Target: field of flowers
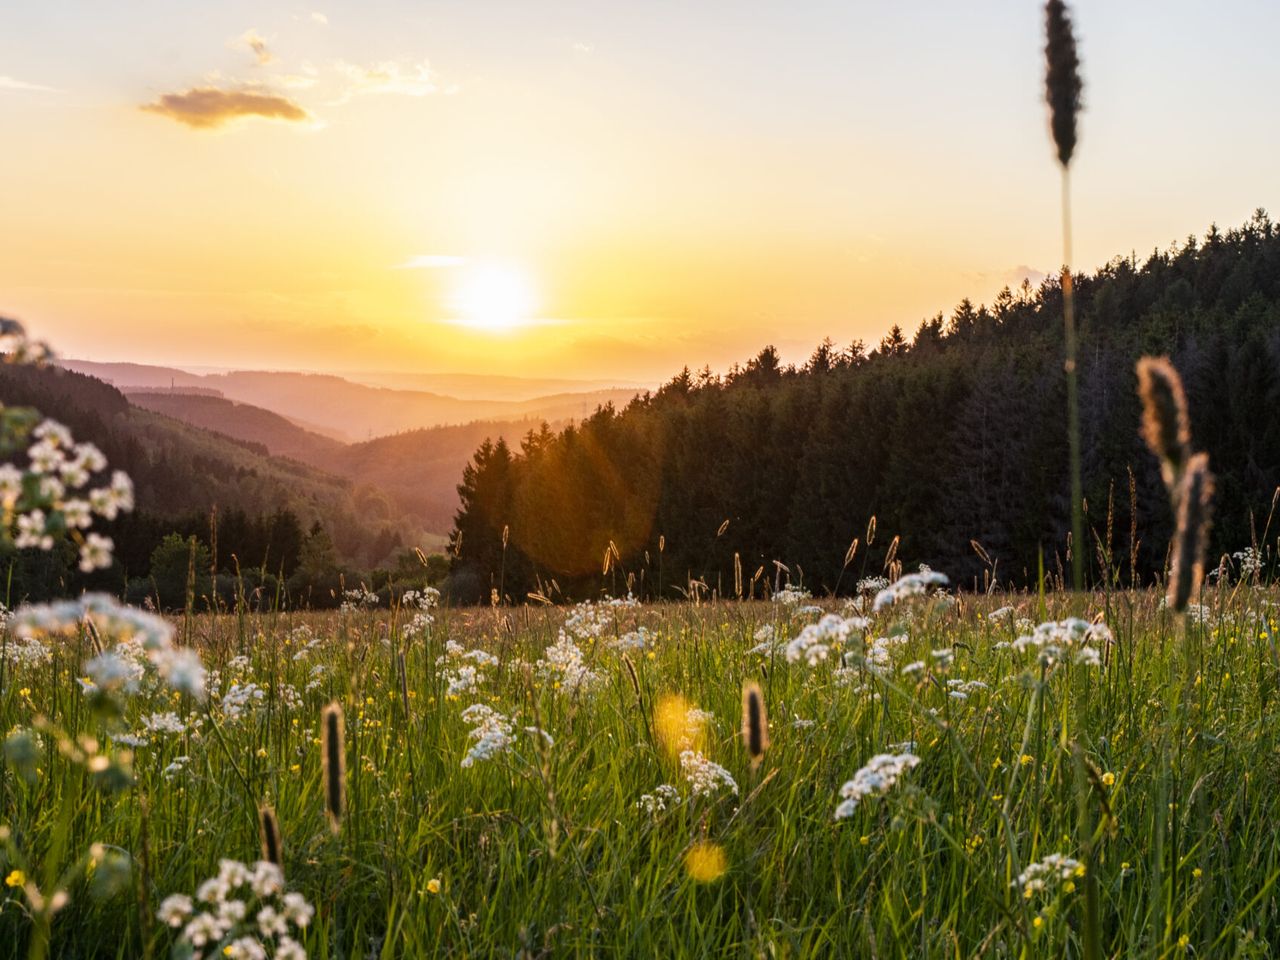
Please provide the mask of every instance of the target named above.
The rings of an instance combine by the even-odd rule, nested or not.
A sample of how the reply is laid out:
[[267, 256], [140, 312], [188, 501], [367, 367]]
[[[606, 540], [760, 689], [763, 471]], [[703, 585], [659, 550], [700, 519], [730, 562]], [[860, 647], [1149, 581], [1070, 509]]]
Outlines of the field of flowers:
[[1154, 592], [1062, 596], [954, 597], [927, 572], [838, 605], [784, 589], [768, 604], [643, 605], [612, 600], [570, 608], [447, 610], [425, 591], [392, 610], [351, 605], [339, 614], [211, 614], [166, 622], [100, 598], [16, 613], [4, 630], [0, 712], [7, 761], [0, 777], [0, 956], [770, 956], [1271, 956], [1280, 940], [1277, 727], [1270, 711], [1280, 684], [1272, 591], [1221, 582], [1184, 615], [1171, 614]]

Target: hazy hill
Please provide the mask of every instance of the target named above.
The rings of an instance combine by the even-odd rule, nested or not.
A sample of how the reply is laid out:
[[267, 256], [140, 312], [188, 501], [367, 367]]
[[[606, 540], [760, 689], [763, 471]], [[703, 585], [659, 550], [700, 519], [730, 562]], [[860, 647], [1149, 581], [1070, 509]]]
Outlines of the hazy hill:
[[[450, 530], [458, 505], [457, 487], [465, 466], [475, 449], [486, 439], [505, 439], [513, 445], [545, 423], [558, 430], [569, 418], [474, 421], [468, 424], [408, 431], [355, 444], [343, 443], [307, 430], [269, 410], [220, 397], [153, 390], [130, 390], [126, 395], [130, 403], [236, 440], [259, 446], [262, 453], [292, 458], [388, 495], [396, 513], [403, 513], [414, 527], [443, 537]], [[576, 410], [573, 400], [566, 403]]]
[[[135, 485], [138, 512], [154, 518], [173, 518], [208, 512], [216, 505], [221, 514], [235, 509], [256, 517], [288, 510], [297, 516], [304, 529], [318, 520], [325, 526], [342, 556], [370, 564], [385, 558], [371, 555], [385, 528], [395, 527], [405, 544], [420, 542], [420, 527], [396, 507], [392, 499], [365, 481], [347, 479], [311, 465], [271, 455], [265, 442], [198, 427], [172, 416], [131, 403], [123, 393], [98, 379], [64, 369], [0, 364], [0, 400], [6, 405], [31, 406], [69, 426], [78, 440], [93, 442], [104, 451], [112, 468], [127, 471]], [[246, 410], [213, 397], [182, 397], [188, 411], [199, 404], [226, 404], [238, 419], [275, 426], [269, 437], [277, 442], [289, 429], [264, 411]], [[313, 450], [321, 444], [342, 445], [311, 434]]]
[[234, 402], [223, 397], [168, 392], [127, 390], [126, 395], [131, 404], [237, 439], [262, 444], [271, 455], [287, 457], [322, 468], [346, 447], [344, 443], [305, 429], [294, 422], [271, 411], [248, 404]]
[[[172, 368], [137, 364], [66, 360], [63, 367], [100, 378], [124, 390], [143, 388], [197, 387], [216, 390], [227, 398], [266, 409], [314, 429], [336, 431], [343, 439], [362, 440], [409, 430], [489, 419], [533, 418], [555, 420], [583, 417], [605, 402], [624, 404], [638, 392], [634, 387], [561, 392], [524, 399], [466, 399], [418, 389], [396, 389], [370, 385], [327, 374], [257, 371], [194, 374]], [[511, 396], [511, 378], [497, 378], [496, 387]], [[479, 389], [471, 383], [468, 393]]]

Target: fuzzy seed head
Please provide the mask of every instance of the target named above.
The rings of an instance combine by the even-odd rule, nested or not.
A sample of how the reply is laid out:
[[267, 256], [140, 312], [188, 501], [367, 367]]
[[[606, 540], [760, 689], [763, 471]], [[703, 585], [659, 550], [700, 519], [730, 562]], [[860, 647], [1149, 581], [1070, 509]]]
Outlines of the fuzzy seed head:
[[1180, 377], [1167, 358], [1147, 356], [1140, 359], [1137, 364], [1138, 390], [1143, 405], [1142, 434], [1148, 446], [1161, 461], [1162, 475], [1171, 495], [1176, 497], [1182, 474], [1190, 456], [1190, 427], [1186, 401]]
[[767, 713], [762, 692], [758, 684], [750, 682], [743, 687], [742, 702], [742, 738], [751, 760], [753, 769], [759, 765], [769, 744]]
[[1168, 606], [1177, 613], [1186, 609], [1191, 597], [1197, 594], [1203, 577], [1205, 556], [1208, 545], [1214, 490], [1214, 478], [1208, 467], [1208, 454], [1200, 453], [1190, 458], [1183, 477], [1178, 498], [1178, 522], [1174, 537], [1173, 552], [1167, 599]]
[[274, 810], [270, 805], [263, 804], [259, 810], [260, 837], [262, 850], [262, 859], [282, 868], [282, 842], [278, 819]]
[[1045, 6], [1046, 28], [1046, 98], [1050, 111], [1050, 124], [1059, 162], [1065, 168], [1070, 164], [1077, 140], [1077, 120], [1082, 104], [1083, 85], [1079, 70], [1080, 64], [1069, 10], [1063, 0], [1049, 0]]
[[325, 792], [326, 813], [334, 833], [339, 833], [345, 806], [345, 763], [344, 714], [340, 704], [335, 702], [328, 705], [322, 713], [321, 732], [322, 776]]

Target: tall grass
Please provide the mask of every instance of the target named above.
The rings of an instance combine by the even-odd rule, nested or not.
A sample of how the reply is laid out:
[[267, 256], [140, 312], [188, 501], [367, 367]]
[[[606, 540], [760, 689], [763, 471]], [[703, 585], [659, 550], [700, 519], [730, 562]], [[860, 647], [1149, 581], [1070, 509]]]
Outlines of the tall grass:
[[[93, 842], [132, 853], [134, 891], [96, 900], [85, 865], [68, 882], [69, 904], [52, 918], [49, 956], [164, 956], [173, 934], [148, 919], [166, 893], [190, 891], [226, 857], [253, 860], [262, 843], [261, 803], [274, 809], [287, 880], [318, 907], [305, 944], [313, 956], [777, 956], [877, 956], [1078, 955], [1093, 936], [1105, 956], [1262, 955], [1280, 936], [1274, 885], [1280, 876], [1279, 795], [1273, 786], [1280, 731], [1267, 720], [1280, 684], [1272, 590], [1220, 584], [1175, 644], [1175, 621], [1155, 593], [1114, 593], [1092, 599], [1115, 633], [1101, 669], [1065, 662], [1047, 668], [1009, 646], [1042, 601], [1029, 595], [895, 608], [877, 618], [869, 637], [907, 630], [884, 676], [863, 667], [842, 678], [834, 657], [815, 666], [788, 662], [778, 649], [751, 655], [764, 624], [786, 640], [817, 615], [781, 605], [725, 603], [626, 609], [582, 651], [595, 685], [573, 691], [537, 666], [564, 618], [558, 610], [532, 610], [514, 630], [505, 610], [456, 612], [440, 619], [430, 637], [397, 637], [385, 612], [341, 615], [251, 614], [249, 662], [235, 661], [235, 639], [208, 616], [194, 617], [193, 638], [220, 675], [207, 713], [159, 691], [135, 696], [120, 723], [95, 720], [74, 682], [75, 650], [36, 667], [19, 666], [0, 698], [0, 729], [31, 728], [44, 715], [109, 747], [111, 731], [138, 730], [141, 717], [170, 708], [187, 718], [188, 731], [135, 748], [133, 789], [111, 794], [94, 789], [46, 736], [27, 780], [13, 766], [0, 782], [0, 817], [13, 838], [3, 867], [37, 877], [65, 869]], [[653, 705], [670, 692], [709, 712], [699, 749], [736, 778], [740, 790], [697, 799], [652, 731]], [[834, 821], [838, 787], [873, 755], [909, 742], [922, 761], [884, 798], [861, 801], [851, 819]], [[340, 838], [330, 833], [321, 714], [330, 701], [345, 706], [345, 807]], [[479, 702], [513, 719], [511, 749], [462, 769], [471, 727], [461, 712]], [[1012, 883], [1029, 864], [1059, 852], [1085, 863], [1085, 876], [1028, 899]], [[0, 910], [0, 956], [26, 956], [36, 929], [19, 888], [6, 886]], [[473, 692], [447, 695], [448, 640], [499, 658]], [[740, 730], [744, 684], [755, 682], [772, 719], [770, 748], [754, 758]], [[266, 697], [239, 720], [224, 716], [218, 696], [232, 682], [258, 682]], [[724, 853], [724, 875], [703, 883], [687, 873], [693, 850]], [[652, 814], [635, 804], [666, 783], [679, 797]], [[610, 641], [644, 625], [648, 647], [617, 653]], [[1047, 596], [1045, 617], [1066, 616], [1068, 598]], [[320, 638], [303, 658], [299, 626]], [[179, 755], [191, 758], [178, 773], [164, 773]], [[1017, 611], [990, 616], [1002, 600]], [[932, 652], [952, 650], [949, 667]], [[537, 725], [553, 742], [523, 731]]]

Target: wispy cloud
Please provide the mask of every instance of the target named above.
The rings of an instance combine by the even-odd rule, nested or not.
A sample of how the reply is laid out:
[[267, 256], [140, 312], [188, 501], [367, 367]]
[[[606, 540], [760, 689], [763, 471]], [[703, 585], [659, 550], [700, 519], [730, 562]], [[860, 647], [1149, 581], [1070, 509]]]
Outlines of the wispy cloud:
[[53, 92], [55, 88], [43, 85], [27, 82], [8, 76], [0, 75], [0, 90], [30, 91], [45, 92]]
[[571, 43], [573, 51], [583, 54], [590, 54], [594, 52], [594, 44], [579, 41]]
[[466, 258], [461, 256], [440, 254], [424, 254], [411, 257], [402, 264], [397, 265], [396, 269], [438, 269], [459, 266], [466, 263]]
[[323, 12], [317, 11], [312, 11], [310, 14], [310, 19], [315, 23], [326, 27], [329, 23], [328, 17]]
[[235, 48], [247, 49], [252, 53], [259, 65], [267, 65], [274, 61], [275, 57], [269, 48], [266, 40], [253, 27], [231, 42], [231, 46]]
[[393, 94], [419, 97], [436, 93], [439, 89], [436, 76], [426, 59], [417, 63], [396, 61], [383, 61], [367, 66], [358, 65], [342, 60], [336, 61], [335, 68], [345, 83], [344, 93], [338, 102], [345, 102], [356, 94]]
[[283, 96], [249, 90], [226, 90], [215, 87], [196, 87], [180, 93], [165, 94], [153, 102], [141, 106], [142, 110], [160, 115], [196, 129], [213, 129], [240, 118], [257, 117], [294, 122], [308, 122], [313, 119], [310, 113], [293, 101]]

